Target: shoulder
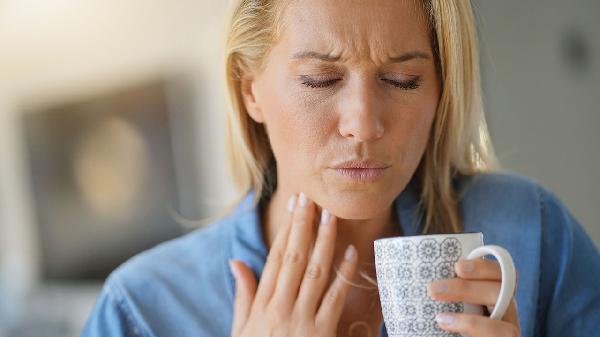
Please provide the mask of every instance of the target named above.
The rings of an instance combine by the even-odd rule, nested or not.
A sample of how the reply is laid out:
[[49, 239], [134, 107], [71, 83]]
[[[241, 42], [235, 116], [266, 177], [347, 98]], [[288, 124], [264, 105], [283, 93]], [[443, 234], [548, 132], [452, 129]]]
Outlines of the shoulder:
[[513, 197], [522, 198], [538, 198], [540, 193], [545, 193], [545, 190], [539, 182], [532, 178], [520, 175], [515, 173], [502, 171], [496, 172], [486, 172], [473, 175], [461, 176], [456, 179], [456, 186], [458, 191], [461, 196], [469, 197], [473, 195], [479, 197], [498, 199], [513, 198]]
[[[232, 299], [233, 281], [230, 277], [227, 262], [230, 248], [229, 239], [233, 225], [237, 219], [235, 215], [230, 215], [202, 228], [178, 238], [168, 241], [135, 256], [113, 271], [105, 283], [105, 291], [110, 293], [114, 301], [130, 312], [131, 320], [158, 335], [184, 329], [198, 329], [222, 333], [221, 329], [225, 325], [217, 320], [203, 322], [201, 326], [195, 326], [205, 317], [211, 317], [214, 310], [227, 308]], [[196, 317], [199, 321], [182, 322], [181, 317]]]
[[163, 243], [133, 257], [114, 270], [107, 279], [90, 318], [84, 336], [128, 336], [132, 334], [143, 336], [210, 336], [229, 335], [231, 326], [234, 285], [234, 281], [227, 262], [232, 255], [233, 243], [241, 237], [240, 230], [250, 226], [244, 226], [256, 220], [256, 212], [253, 202], [253, 193], [248, 193], [227, 215], [212, 223], [180, 237]]
[[487, 172], [468, 176], [462, 176], [456, 179], [455, 183], [460, 205], [466, 219], [483, 223], [490, 221], [494, 223], [502, 222], [506, 227], [512, 224], [521, 225], [525, 222], [531, 226], [535, 223], [539, 224], [541, 220], [541, 213], [545, 200], [554, 200], [554, 207], [562, 207], [559, 201], [540, 183], [534, 179], [509, 172]]
[[142, 289], [147, 286], [154, 286], [161, 283], [184, 283], [189, 277], [196, 280], [200, 277], [217, 272], [218, 261], [226, 258], [228, 247], [228, 235], [236, 219], [235, 215], [230, 215], [180, 237], [160, 244], [131, 258], [119, 267], [110, 275], [109, 280], [115, 280], [133, 289]]
[[566, 216], [571, 217], [568, 209], [556, 195], [541, 183], [535, 179], [514, 173], [497, 171], [499, 172], [488, 172], [467, 176], [460, 176], [455, 181], [455, 185], [463, 212], [468, 213], [478, 213], [491, 215], [516, 217], [525, 218], [539, 222], [550, 220], [548, 215], [562, 213]]

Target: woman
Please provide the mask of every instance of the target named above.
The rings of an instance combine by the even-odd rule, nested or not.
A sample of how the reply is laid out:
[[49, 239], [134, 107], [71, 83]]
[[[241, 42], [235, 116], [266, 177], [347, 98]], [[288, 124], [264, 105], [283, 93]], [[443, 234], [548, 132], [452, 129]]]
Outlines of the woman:
[[[425, 233], [483, 231], [487, 242], [502, 245], [512, 253], [519, 275], [519, 285], [509, 310], [502, 320], [461, 313], [443, 313], [436, 317], [439, 328], [472, 336], [589, 336], [600, 328], [599, 292], [595, 283], [600, 277], [600, 257], [597, 249], [573, 217], [553, 195], [527, 178], [492, 172], [495, 163], [482, 111], [476, 38], [472, 10], [468, 1], [369, 0], [362, 1], [306, 0], [301, 1], [234, 0], [226, 48], [226, 67], [231, 106], [228, 117], [228, 139], [233, 175], [244, 197], [234, 211], [210, 226], [136, 256], [110, 275], [84, 332], [84, 336], [387, 336], [374, 283], [373, 241], [382, 237]], [[499, 291], [500, 275], [498, 264], [490, 259], [456, 263], [458, 278], [431, 282], [426, 289], [435, 300], [476, 303], [493, 308]]]

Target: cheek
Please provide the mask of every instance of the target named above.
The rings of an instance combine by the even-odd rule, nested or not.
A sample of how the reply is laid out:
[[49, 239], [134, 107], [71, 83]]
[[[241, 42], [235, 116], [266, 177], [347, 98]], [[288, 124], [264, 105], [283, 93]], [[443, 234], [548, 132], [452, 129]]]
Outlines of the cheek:
[[284, 86], [279, 86], [280, 90], [274, 90], [272, 96], [277, 99], [271, 99], [265, 109], [267, 127], [272, 148], [280, 167], [286, 167], [290, 172], [294, 172], [301, 168], [306, 172], [308, 165], [313, 166], [326, 141], [330, 123], [326, 106], [319, 104], [313, 104], [295, 94]]
[[401, 168], [411, 170], [416, 168], [426, 148], [430, 133], [432, 122], [435, 115], [435, 110], [437, 105], [428, 105], [424, 106], [414, 107], [409, 110], [399, 115], [402, 117], [394, 122], [396, 126], [392, 132], [395, 138], [393, 142], [396, 146], [396, 153], [398, 153], [402, 162]]
[[410, 130], [408, 132], [410, 135], [407, 145], [407, 150], [414, 167], [416, 167], [421, 158], [429, 140], [431, 127], [436, 114], [439, 101], [439, 91], [437, 85], [437, 81], [436, 84], [428, 89], [425, 94], [413, 107], [413, 112], [405, 123], [410, 126]]

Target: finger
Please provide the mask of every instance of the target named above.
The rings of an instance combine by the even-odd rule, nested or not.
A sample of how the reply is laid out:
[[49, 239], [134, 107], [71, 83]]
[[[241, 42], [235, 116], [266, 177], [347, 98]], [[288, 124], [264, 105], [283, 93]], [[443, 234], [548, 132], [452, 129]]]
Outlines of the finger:
[[455, 265], [455, 269], [457, 274], [460, 278], [469, 279], [487, 280], [494, 281], [502, 279], [501, 270], [500, 266], [498, 262], [494, 260], [478, 259], [469, 260], [461, 259]]
[[[495, 260], [478, 259], [468, 260], [460, 259], [455, 265], [455, 269], [458, 277], [464, 279], [479, 280], [500, 281], [502, 280], [502, 276], [500, 264]], [[518, 274], [515, 270], [516, 283], [518, 283]], [[513, 292], [513, 297], [516, 291], [516, 286]]]
[[298, 295], [300, 283], [306, 267], [309, 248], [313, 239], [314, 233], [314, 220], [315, 206], [313, 202], [309, 200], [303, 192], [298, 198], [298, 202], [294, 211], [292, 223], [283, 261], [279, 275], [277, 279], [274, 292], [270, 302], [282, 310], [291, 310]]
[[458, 302], [464, 302], [489, 306], [495, 306], [499, 295], [501, 284], [499, 281], [464, 280], [459, 278], [434, 281], [427, 285], [427, 291], [432, 298], [439, 301]]
[[324, 291], [329, 279], [330, 270], [334, 254], [337, 222], [335, 217], [330, 215], [327, 210], [322, 210], [321, 222], [318, 229], [317, 238], [308, 265], [304, 274], [304, 279], [301, 284], [297, 302], [297, 309], [314, 317], [318, 303]]
[[520, 322], [517, 309], [516, 303], [514, 299], [515, 298], [513, 298], [502, 320], [513, 324], [517, 326], [518, 327], [520, 327]]
[[296, 196], [292, 195], [288, 201], [288, 209], [287, 218], [278, 231], [268, 254], [266, 263], [262, 273], [255, 299], [254, 305], [264, 307], [268, 302], [272, 296], [282, 263], [291, 225], [292, 213], [295, 207], [297, 200]]
[[251, 269], [246, 266], [243, 262], [231, 259], [229, 263], [236, 282], [235, 290], [234, 313], [232, 328], [232, 336], [239, 336], [248, 318], [255, 295], [257, 284], [256, 278]]
[[316, 319], [317, 324], [324, 326], [330, 326], [334, 322], [338, 322], [340, 318], [344, 304], [346, 296], [350, 286], [350, 282], [355, 274], [357, 267], [358, 257], [357, 252], [353, 245], [349, 245], [345, 252], [343, 261], [341, 262], [337, 276], [327, 291], [324, 295], [319, 308], [317, 312]]
[[485, 316], [460, 313], [441, 313], [436, 316], [436, 322], [441, 329], [466, 335], [473, 337], [515, 337], [520, 336], [519, 327], [511, 323], [503, 321], [491, 319]]

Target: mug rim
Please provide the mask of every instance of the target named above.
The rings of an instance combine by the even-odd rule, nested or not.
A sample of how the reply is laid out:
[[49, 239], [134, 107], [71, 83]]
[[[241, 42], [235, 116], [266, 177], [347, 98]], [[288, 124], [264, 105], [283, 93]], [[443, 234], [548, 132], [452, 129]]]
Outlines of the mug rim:
[[443, 234], [445, 233], [435, 234], [421, 234], [413, 235], [388, 237], [384, 238], [377, 239], [373, 242], [379, 242], [397, 239], [401, 239], [405, 238], [407, 239], [414, 238], [412, 239], [417, 238], [421, 237], [421, 238], [441, 236], [445, 237], [454, 236], [470, 235], [477, 234], [483, 235], [483, 232], [479, 231], [475, 231], [471, 232], [449, 233]]

